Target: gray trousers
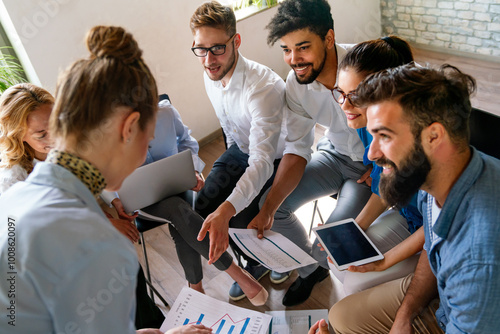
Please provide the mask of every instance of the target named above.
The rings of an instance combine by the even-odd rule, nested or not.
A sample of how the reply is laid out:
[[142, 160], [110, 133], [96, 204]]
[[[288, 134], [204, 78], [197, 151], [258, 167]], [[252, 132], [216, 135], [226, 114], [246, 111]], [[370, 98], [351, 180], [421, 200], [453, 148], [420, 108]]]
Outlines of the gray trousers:
[[[332, 143], [324, 136], [318, 143], [317, 150], [312, 156], [311, 161], [307, 164], [301, 180], [296, 188], [285, 200], [275, 214], [272, 230], [282, 234], [297, 245], [307, 253], [314, 257], [315, 253], [320, 257], [320, 265], [328, 269], [328, 264], [324, 255], [313, 251], [311, 242], [309, 240], [308, 233], [294, 213], [301, 206], [318, 198], [338, 194], [337, 206], [328, 219], [326, 223], [348, 218], [355, 218], [363, 208], [371, 195], [371, 190], [365, 183], [361, 184], [352, 181], [347, 189], [342, 189], [343, 184], [349, 179], [357, 180], [367, 171], [367, 167], [361, 162], [357, 162], [337, 152]], [[306, 277], [318, 268], [318, 263], [297, 269], [300, 277]]]
[[[202, 217], [193, 210], [191, 206], [185, 200], [178, 196], [173, 196], [142, 209], [147, 213], [170, 220], [169, 229], [172, 237], [174, 241], [177, 254], [184, 271], [187, 281], [192, 284], [198, 283], [202, 280], [203, 276], [201, 256], [208, 259], [209, 251], [209, 239], [208, 235], [201, 241], [196, 240], [198, 233], [204, 221]], [[225, 251], [218, 260], [213, 264], [216, 268], [222, 271], [227, 270], [233, 261], [232, 256]]]

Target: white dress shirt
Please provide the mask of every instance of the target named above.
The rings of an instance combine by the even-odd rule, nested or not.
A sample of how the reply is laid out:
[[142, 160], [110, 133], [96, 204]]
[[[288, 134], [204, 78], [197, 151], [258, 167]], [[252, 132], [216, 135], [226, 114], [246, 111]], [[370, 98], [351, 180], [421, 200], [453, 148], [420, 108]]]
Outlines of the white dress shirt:
[[[16, 164], [9, 168], [5, 167], [0, 168], [0, 195], [8, 189], [14, 184], [20, 181], [24, 181], [28, 176], [28, 174], [26, 170], [18, 164]], [[34, 166], [39, 160], [34, 158], [33, 162]]]
[[286, 129], [282, 125], [285, 100], [285, 84], [281, 77], [264, 65], [248, 60], [240, 54], [232, 76], [228, 84], [223, 88], [221, 81], [213, 81], [204, 72], [204, 79], [206, 91], [211, 101], [226, 137], [228, 147], [236, 144], [242, 152], [249, 155], [248, 167], [227, 199], [234, 207], [238, 213], [248, 206], [261, 190], [265, 183], [272, 175], [274, 168], [274, 160], [282, 157]]
[[[363, 161], [364, 147], [355, 129], [349, 128], [347, 124], [347, 119], [339, 104], [333, 98], [332, 91], [317, 81], [315, 81], [310, 84], [299, 84], [292, 69], [288, 75], [286, 83], [286, 100], [290, 111], [287, 118], [287, 127], [288, 135], [286, 141], [284, 154], [294, 154], [302, 157], [310, 161], [314, 139], [314, 128], [317, 123], [326, 127], [325, 135], [332, 143], [338, 153], [348, 156], [354, 161]], [[344, 46], [336, 44], [338, 63], [340, 63], [347, 51]]]
[[[89, 189], [68, 170], [58, 165], [41, 162], [36, 165], [34, 170], [25, 182], [18, 182], [0, 197], [0, 269], [2, 276], [0, 283], [0, 305], [3, 315], [0, 324], [0, 333], [44, 334], [49, 333], [134, 333], [136, 277], [139, 267], [135, 249], [130, 241], [117, 231], [104, 214]], [[13, 320], [7, 314], [15, 315], [15, 327], [8, 323]], [[13, 311], [8, 310], [13, 304]]]

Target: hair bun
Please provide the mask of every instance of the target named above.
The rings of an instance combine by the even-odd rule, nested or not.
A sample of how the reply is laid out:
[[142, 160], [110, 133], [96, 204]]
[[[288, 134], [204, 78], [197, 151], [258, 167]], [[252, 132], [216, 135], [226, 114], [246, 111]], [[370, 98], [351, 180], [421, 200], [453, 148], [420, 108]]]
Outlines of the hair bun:
[[142, 59], [142, 52], [132, 35], [120, 27], [108, 26], [96, 26], [91, 29], [87, 35], [87, 47], [90, 52], [92, 57], [99, 58], [113, 58], [118, 59], [124, 63], [129, 64]]

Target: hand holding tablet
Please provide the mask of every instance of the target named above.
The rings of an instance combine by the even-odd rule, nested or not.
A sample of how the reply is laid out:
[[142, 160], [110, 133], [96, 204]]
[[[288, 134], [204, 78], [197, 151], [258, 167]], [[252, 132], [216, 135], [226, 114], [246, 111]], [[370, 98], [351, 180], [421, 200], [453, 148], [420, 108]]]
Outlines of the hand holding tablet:
[[313, 229], [319, 241], [336, 267], [340, 270], [345, 270], [350, 266], [357, 266], [383, 259], [383, 255], [354, 220], [352, 218], [320, 226]]

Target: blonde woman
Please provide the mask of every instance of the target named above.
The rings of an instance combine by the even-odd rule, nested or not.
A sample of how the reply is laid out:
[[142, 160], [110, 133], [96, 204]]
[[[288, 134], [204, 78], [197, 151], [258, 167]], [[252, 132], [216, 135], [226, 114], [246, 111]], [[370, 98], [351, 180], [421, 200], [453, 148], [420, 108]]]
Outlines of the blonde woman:
[[[17, 184], [0, 198], [0, 271], [11, 274], [9, 278], [0, 280], [0, 308], [7, 310], [13, 307], [16, 333], [135, 333], [134, 325], [136, 276], [139, 264], [134, 246], [110, 224], [96, 199], [104, 188], [114, 191], [119, 189], [124, 179], [144, 162], [149, 142], [154, 136], [158, 94], [155, 81], [134, 38], [122, 28], [98, 26], [91, 29], [87, 37], [88, 57], [77, 61], [59, 78], [54, 107], [50, 117], [49, 128], [54, 141], [54, 149], [49, 152], [45, 161], [37, 164], [26, 180]], [[209, 334], [212, 330], [201, 325], [187, 325], [168, 332]], [[12, 332], [10, 318], [0, 322], [0, 333]], [[140, 333], [161, 333], [156, 329], [142, 329]]]
[[54, 102], [53, 96], [46, 90], [29, 83], [22, 83], [11, 87], [4, 92], [0, 98], [0, 195], [15, 183], [26, 179], [33, 169], [35, 162], [44, 161], [51, 147], [48, 129], [49, 118]]

